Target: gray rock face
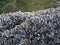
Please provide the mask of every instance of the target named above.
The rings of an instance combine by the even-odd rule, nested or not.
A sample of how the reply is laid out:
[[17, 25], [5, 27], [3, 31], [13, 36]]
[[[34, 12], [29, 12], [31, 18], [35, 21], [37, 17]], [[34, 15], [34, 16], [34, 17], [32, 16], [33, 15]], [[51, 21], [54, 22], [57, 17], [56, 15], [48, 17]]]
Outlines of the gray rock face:
[[59, 11], [57, 11], [54, 9], [48, 9], [46, 10], [41, 10], [37, 12], [39, 14], [35, 14], [37, 13], [35, 11], [31, 12], [23, 12], [25, 13], [21, 12], [16, 12], [12, 13], [2, 14], [0, 16], [0, 45], [60, 45], [60, 16]]

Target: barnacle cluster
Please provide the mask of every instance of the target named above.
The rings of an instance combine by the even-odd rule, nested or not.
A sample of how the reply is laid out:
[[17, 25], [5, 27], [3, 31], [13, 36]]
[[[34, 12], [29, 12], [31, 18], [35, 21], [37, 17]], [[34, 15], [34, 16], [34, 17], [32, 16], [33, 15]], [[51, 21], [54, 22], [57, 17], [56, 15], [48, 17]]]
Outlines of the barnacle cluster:
[[0, 14], [0, 45], [60, 45], [60, 15], [59, 11], [56, 11], [53, 7], [52, 9], [42, 10], [37, 11], [37, 15], [35, 11], [29, 12], [20, 12], [22, 11], [17, 12], [4, 14]]

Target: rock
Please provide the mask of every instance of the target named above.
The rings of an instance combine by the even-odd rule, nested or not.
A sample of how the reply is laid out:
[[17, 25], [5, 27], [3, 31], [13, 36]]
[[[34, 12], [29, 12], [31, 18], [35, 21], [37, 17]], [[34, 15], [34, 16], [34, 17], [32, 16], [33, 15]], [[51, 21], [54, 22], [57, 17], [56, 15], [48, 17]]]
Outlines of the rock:
[[48, 8], [50, 9], [36, 11], [30, 12], [20, 12], [22, 11], [12, 13], [2, 14], [0, 16], [0, 45], [59, 45], [60, 39], [60, 14], [58, 10], [60, 9], [56, 10], [55, 8]]

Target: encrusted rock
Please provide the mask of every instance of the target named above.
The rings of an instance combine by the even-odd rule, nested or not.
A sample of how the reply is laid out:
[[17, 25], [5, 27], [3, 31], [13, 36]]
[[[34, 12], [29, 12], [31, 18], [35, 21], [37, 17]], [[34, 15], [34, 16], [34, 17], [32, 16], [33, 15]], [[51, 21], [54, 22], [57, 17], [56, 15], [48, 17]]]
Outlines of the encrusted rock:
[[46, 10], [43, 10], [37, 11], [37, 15], [35, 11], [31, 12], [24, 12], [24, 13], [20, 11], [18, 12], [11, 13], [3, 14], [0, 15], [0, 45], [60, 45], [60, 14], [58, 12], [60, 11], [56, 11], [53, 7], [52, 9], [50, 8]]

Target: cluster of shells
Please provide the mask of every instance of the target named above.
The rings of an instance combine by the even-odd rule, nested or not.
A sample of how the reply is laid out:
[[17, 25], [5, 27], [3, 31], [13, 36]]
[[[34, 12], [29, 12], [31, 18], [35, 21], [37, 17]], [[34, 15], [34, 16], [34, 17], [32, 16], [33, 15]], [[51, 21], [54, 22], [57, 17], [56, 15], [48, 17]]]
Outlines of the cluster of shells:
[[0, 45], [60, 45], [60, 14], [58, 10], [57, 12], [54, 8], [52, 9], [43, 10], [28, 12], [20, 12], [22, 11], [17, 12], [4, 14], [0, 14]]

